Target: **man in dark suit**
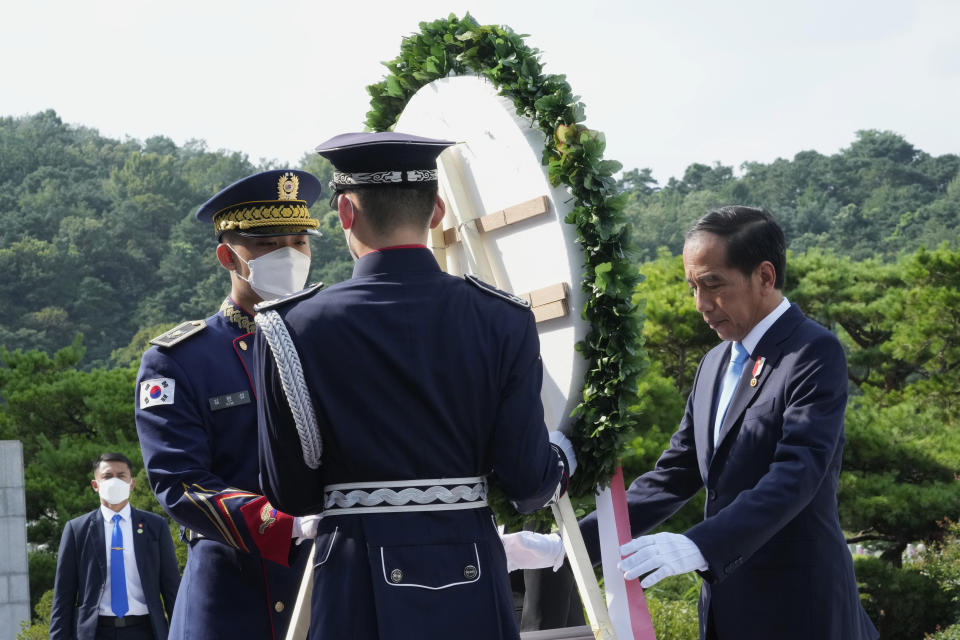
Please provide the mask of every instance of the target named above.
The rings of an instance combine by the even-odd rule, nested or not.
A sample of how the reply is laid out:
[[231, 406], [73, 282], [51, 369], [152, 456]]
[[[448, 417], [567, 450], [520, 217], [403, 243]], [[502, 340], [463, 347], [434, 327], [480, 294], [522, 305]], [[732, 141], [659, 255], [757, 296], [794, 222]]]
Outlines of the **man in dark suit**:
[[67, 522], [60, 543], [50, 626], [50, 640], [165, 640], [179, 584], [179, 573], [172, 540], [166, 520], [158, 515], [134, 509], [129, 505], [129, 493], [134, 484], [130, 460], [120, 453], [104, 453], [94, 462], [94, 480], [90, 483], [100, 496], [101, 508]]
[[[705, 322], [724, 340], [702, 359], [679, 428], [653, 470], [637, 478], [626, 492], [632, 532], [645, 533], [668, 518], [703, 487], [707, 492], [704, 520], [682, 534], [664, 533], [641, 536], [621, 547], [621, 567], [627, 580], [646, 575], [641, 584], [647, 588], [665, 577], [695, 570], [704, 578], [699, 607], [701, 638], [749, 640], [870, 640], [879, 635], [860, 604], [852, 561], [839, 522], [836, 497], [844, 440], [844, 412], [847, 396], [847, 371], [843, 348], [833, 334], [806, 317], [781, 294], [785, 268], [785, 243], [782, 231], [768, 212], [737, 205], [709, 211], [686, 234], [683, 256], [685, 274]], [[580, 523], [592, 557], [599, 558], [596, 513]]]

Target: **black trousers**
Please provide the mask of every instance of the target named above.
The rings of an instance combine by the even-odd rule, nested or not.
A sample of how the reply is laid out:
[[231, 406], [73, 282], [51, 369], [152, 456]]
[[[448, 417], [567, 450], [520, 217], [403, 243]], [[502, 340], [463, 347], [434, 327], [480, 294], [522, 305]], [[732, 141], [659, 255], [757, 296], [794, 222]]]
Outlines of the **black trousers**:
[[719, 640], [716, 631], [716, 627], [713, 621], [712, 610], [708, 614], [708, 627], [707, 631], [705, 635], [705, 640]]
[[585, 624], [583, 608], [569, 563], [565, 561], [562, 567], [555, 573], [551, 569], [523, 570], [523, 589], [522, 607], [520, 613], [520, 631], [530, 631], [580, 626]]
[[155, 640], [151, 625], [148, 620], [146, 623], [127, 627], [120, 627], [98, 626], [96, 631], [95, 640]]

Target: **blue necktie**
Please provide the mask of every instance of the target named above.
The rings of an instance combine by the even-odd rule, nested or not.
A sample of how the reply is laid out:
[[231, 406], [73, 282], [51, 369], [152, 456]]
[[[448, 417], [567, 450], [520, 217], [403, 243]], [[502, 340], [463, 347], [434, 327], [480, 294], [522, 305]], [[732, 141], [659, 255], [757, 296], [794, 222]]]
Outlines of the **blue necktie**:
[[744, 347], [738, 342], [732, 342], [730, 361], [724, 377], [718, 402], [714, 430], [714, 445], [718, 441], [724, 417], [740, 378], [744, 365], [749, 355]]
[[120, 513], [113, 516], [113, 526], [111, 544], [110, 569], [111, 589], [111, 607], [116, 617], [122, 617], [129, 611], [125, 575], [123, 549], [123, 539]]

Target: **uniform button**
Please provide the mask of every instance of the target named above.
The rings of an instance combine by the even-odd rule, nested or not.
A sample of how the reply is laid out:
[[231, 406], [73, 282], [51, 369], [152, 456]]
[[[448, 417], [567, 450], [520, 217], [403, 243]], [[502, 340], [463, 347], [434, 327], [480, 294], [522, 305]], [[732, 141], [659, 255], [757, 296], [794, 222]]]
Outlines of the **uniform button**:
[[282, 613], [285, 607], [284, 603], [281, 601], [277, 601], [274, 606], [275, 611], [278, 613]]
[[241, 350], [246, 351], [248, 348], [248, 344], [244, 341], [242, 340], [238, 343]]
[[709, 500], [713, 501], [716, 500], [717, 496], [716, 491], [712, 489], [708, 491], [708, 496]]
[[396, 583], [400, 583], [403, 578], [403, 572], [399, 569], [395, 569], [391, 571], [389, 578], [391, 582]]
[[478, 569], [473, 565], [468, 565], [464, 568], [463, 573], [464, 577], [469, 580], [474, 580], [478, 575]]

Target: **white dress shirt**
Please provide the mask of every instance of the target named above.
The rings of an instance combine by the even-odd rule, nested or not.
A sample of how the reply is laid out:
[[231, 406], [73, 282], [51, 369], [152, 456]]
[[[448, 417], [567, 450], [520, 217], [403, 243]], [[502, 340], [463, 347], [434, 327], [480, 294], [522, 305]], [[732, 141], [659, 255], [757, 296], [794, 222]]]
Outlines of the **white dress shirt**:
[[[739, 344], [746, 350], [747, 356], [755, 361], [764, 354], [753, 353], [765, 333], [790, 307], [789, 301], [784, 297], [778, 306], [753, 327]], [[723, 413], [732, 399], [732, 395], [736, 387], [734, 382], [734, 389], [726, 390], [725, 383], [720, 386], [717, 402], [724, 405], [720, 407], [718, 403], [716, 418], [712, 432], [714, 443], [719, 440], [722, 423]], [[738, 342], [734, 341], [731, 345], [731, 367], [735, 347]]]
[[[120, 525], [123, 537], [123, 548], [124, 566], [128, 603], [128, 611], [126, 615], [147, 615], [149, 611], [146, 603], [137, 565], [134, 548], [134, 527], [131, 521], [131, 508], [128, 502], [119, 513], [121, 517]], [[104, 524], [104, 533], [106, 560], [106, 573], [104, 586], [99, 603], [99, 615], [106, 616], [114, 616], [111, 606], [111, 543], [114, 524], [113, 517], [118, 513], [106, 507], [101, 504], [100, 509]]]
[[741, 343], [744, 348], [746, 348], [750, 358], [755, 360], [764, 354], [756, 354], [754, 351], [763, 336], [769, 329], [790, 307], [789, 301], [784, 297], [776, 308], [772, 311], [753, 327], [744, 338]]

